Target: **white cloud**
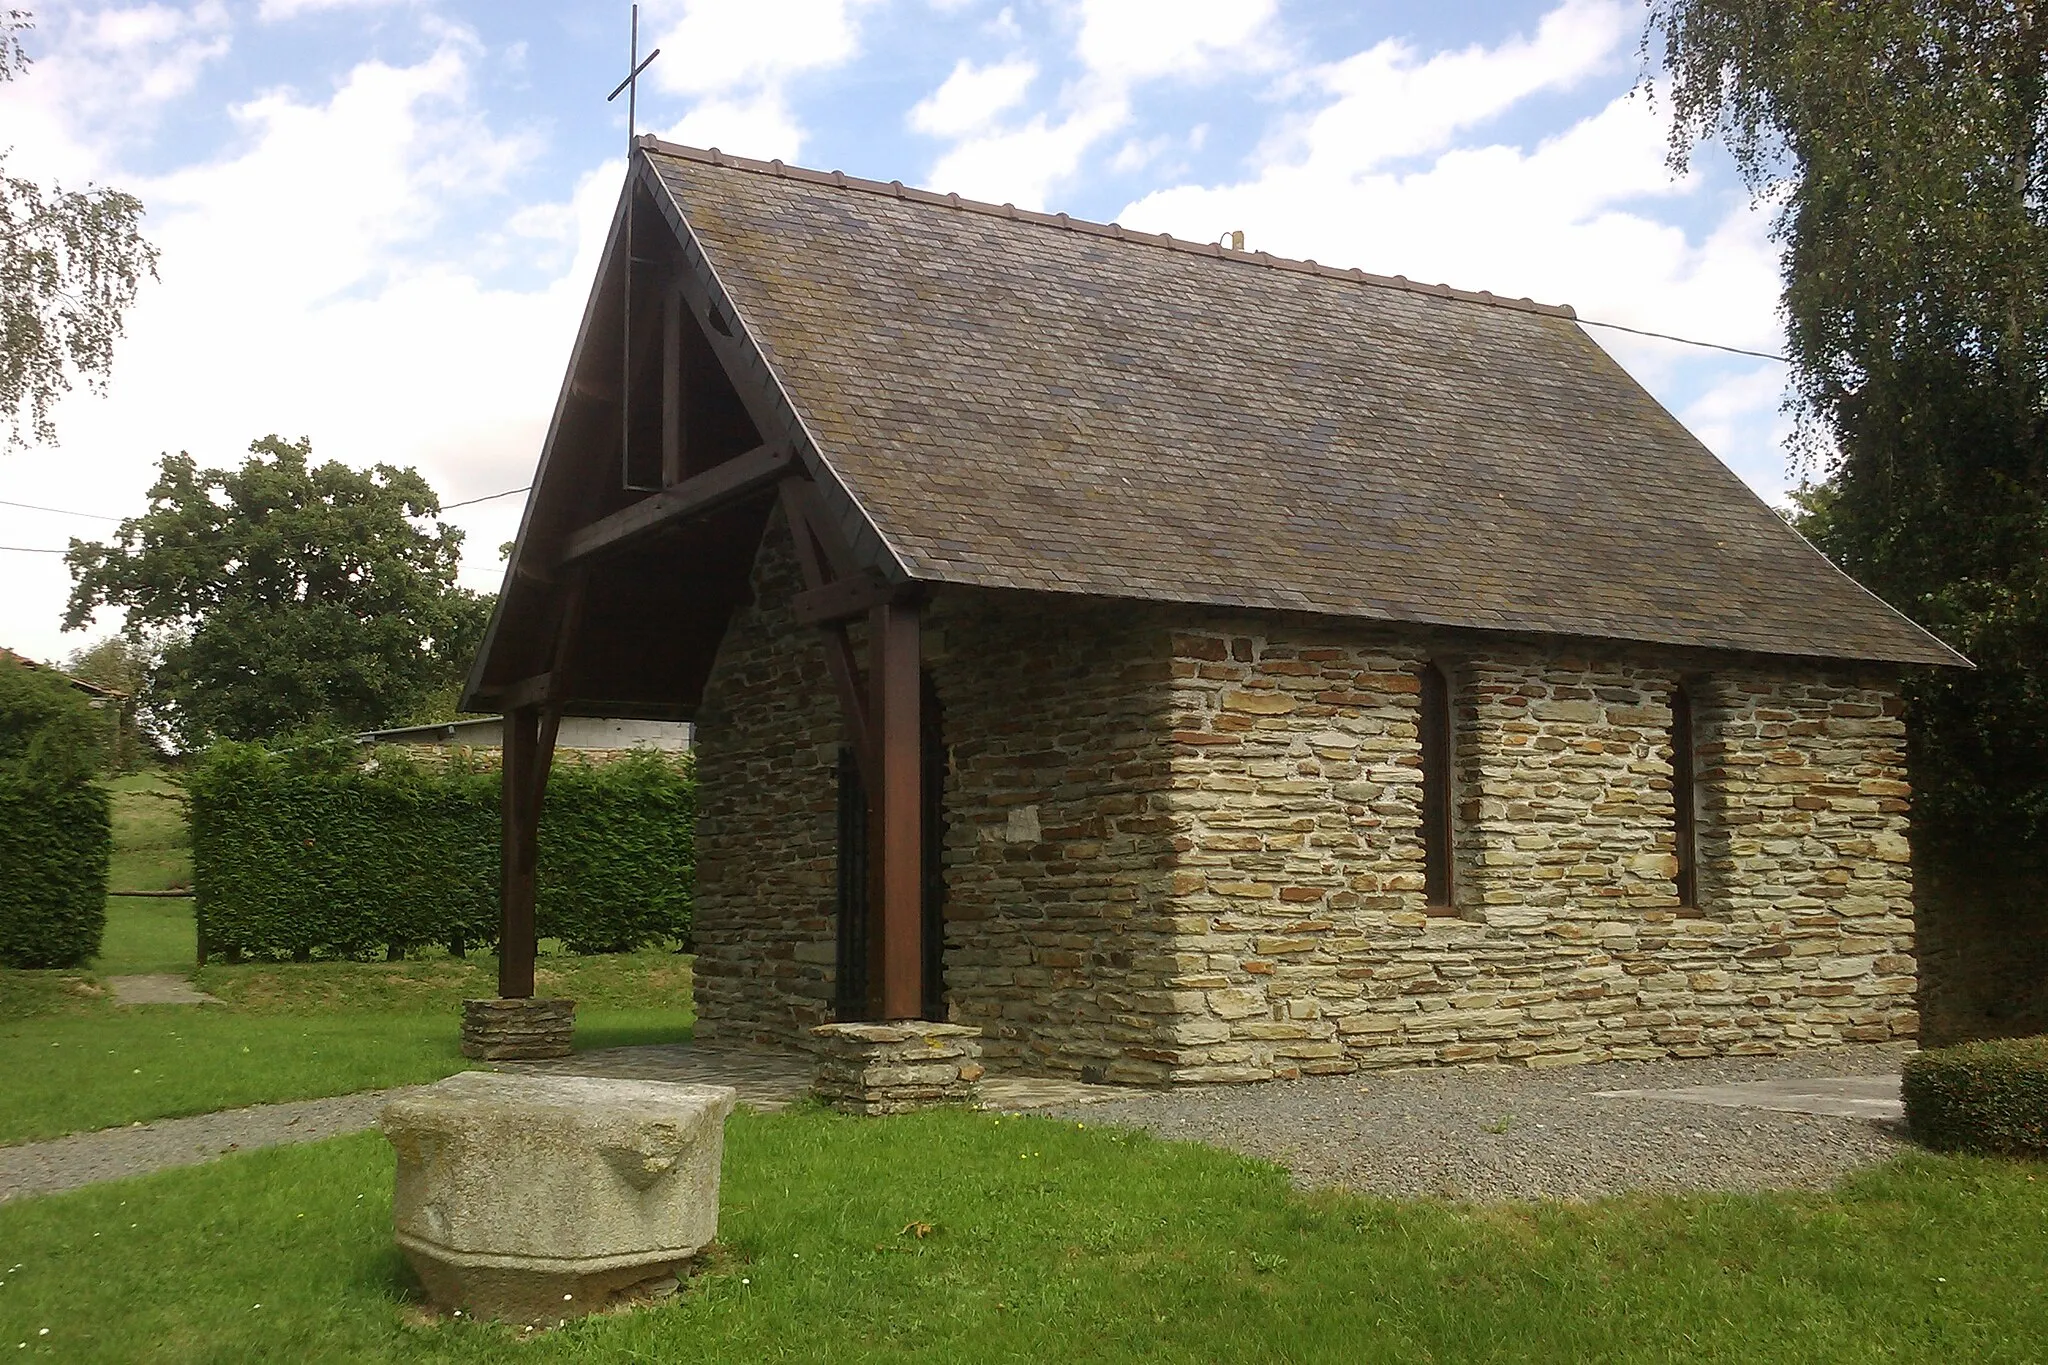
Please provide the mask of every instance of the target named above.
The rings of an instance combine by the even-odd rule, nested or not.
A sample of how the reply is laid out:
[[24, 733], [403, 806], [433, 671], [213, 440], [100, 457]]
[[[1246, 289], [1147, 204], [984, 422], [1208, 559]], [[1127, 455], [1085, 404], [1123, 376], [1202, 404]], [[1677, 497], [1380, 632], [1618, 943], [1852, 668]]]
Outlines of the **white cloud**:
[[[489, 127], [475, 111], [469, 46], [451, 43], [415, 65], [358, 64], [323, 101], [269, 91], [235, 108], [232, 151], [153, 179], [116, 174], [150, 206], [150, 234], [162, 249], [162, 276], [133, 309], [106, 399], [75, 393], [57, 412], [63, 445], [7, 456], [0, 470], [9, 500], [124, 514], [138, 512], [158, 454], [183, 449], [212, 465], [237, 462], [251, 439], [271, 431], [312, 437], [317, 457], [418, 465], [449, 501], [512, 488], [529, 479], [624, 168], [617, 160], [590, 171], [567, 203], [526, 206], [500, 234], [447, 247], [434, 234], [459, 207], [484, 203], [532, 146]], [[68, 579], [57, 556], [7, 554], [0, 637], [36, 655], [56, 655], [80, 642], [55, 630]], [[495, 588], [500, 568], [494, 549], [516, 526], [521, 500], [510, 498], [453, 514], [471, 532], [463, 579], [473, 587]], [[66, 534], [104, 535], [111, 526], [0, 508], [0, 544], [61, 545]], [[493, 287], [479, 272], [509, 255], [540, 270], [545, 283], [527, 290]]]
[[799, 160], [805, 132], [778, 90], [759, 92], [746, 99], [710, 99], [697, 103], [684, 117], [662, 132], [663, 139], [688, 145], [732, 151], [759, 159]]
[[942, 86], [911, 109], [908, 122], [914, 130], [941, 137], [959, 138], [984, 128], [1000, 115], [1020, 102], [1037, 74], [1036, 64], [1025, 60], [1011, 60], [983, 67], [961, 58]]
[[[1702, 240], [1652, 210], [1702, 192], [1699, 176], [1674, 181], [1664, 162], [1666, 128], [1654, 108], [1626, 95], [1533, 147], [1458, 141], [1536, 94], [1623, 68], [1637, 27], [1633, 9], [1615, 0], [1565, 0], [1529, 37], [1427, 57], [1388, 42], [1313, 74], [1307, 88], [1323, 90], [1327, 101], [1263, 148], [1255, 173], [1237, 183], [1181, 185], [1142, 196], [1118, 216], [1128, 226], [1200, 241], [1242, 228], [1254, 250], [1576, 306], [1582, 316], [1762, 350], [1777, 350], [1777, 260], [1764, 214], [1753, 212], [1737, 185], [1708, 203], [1721, 215]], [[1704, 439], [1766, 493], [1782, 485], [1776, 367], [1742, 364], [1733, 372], [1762, 377], [1715, 388], [1711, 404], [1688, 407]], [[1703, 367], [1726, 368], [1697, 351], [1602, 329], [1591, 334], [1653, 390], [1695, 389]]]
[[662, 88], [684, 94], [714, 94], [776, 83], [798, 73], [831, 68], [852, 59], [859, 45], [852, 11], [861, 0], [684, 0], [681, 18], [651, 45], [663, 48], [664, 56], [649, 72]]
[[1636, 9], [1618, 0], [1569, 0], [1542, 19], [1533, 38], [1516, 37], [1494, 48], [1476, 46], [1419, 60], [1410, 44], [1389, 40], [1314, 74], [1314, 82], [1336, 98], [1313, 116], [1302, 136], [1312, 155], [1333, 170], [1359, 170], [1446, 147], [1457, 132], [1483, 124], [1538, 91], [1569, 88], [1596, 72], [1612, 68], [1640, 23]]
[[1720, 454], [1768, 502], [1781, 505], [1791, 484], [1782, 452], [1793, 431], [1793, 420], [1782, 410], [1786, 376], [1784, 366], [1768, 362], [1740, 362], [1729, 364], [1727, 376], [1713, 383], [1701, 396], [1684, 406], [1677, 415], [1703, 443]]
[[258, 18], [265, 22], [288, 21], [309, 13], [347, 9], [364, 9], [382, 7], [404, 2], [404, 0], [262, 0], [258, 12]]
[[931, 172], [930, 183], [937, 189], [995, 202], [1013, 202], [1028, 209], [1044, 209], [1054, 186], [1073, 172], [1088, 149], [1129, 121], [1128, 103], [1117, 95], [1088, 104], [1057, 123], [1040, 114], [1021, 126], [964, 140], [940, 158]]
[[681, 4], [649, 5], [655, 17], [679, 11], [680, 16], [645, 47], [660, 47], [663, 55], [647, 73], [660, 89], [699, 97], [699, 102], [663, 134], [670, 139], [765, 158], [795, 159], [800, 153], [805, 131], [791, 112], [787, 86], [796, 77], [841, 66], [857, 55], [860, 41], [855, 12], [873, 0], [681, 0]]
[[105, 165], [128, 147], [148, 136], [164, 106], [190, 91], [210, 65], [226, 55], [231, 46], [230, 19], [220, 0], [204, 0], [186, 10], [159, 4], [91, 11], [75, 10], [37, 16], [38, 27], [26, 36], [34, 64], [24, 76], [0, 85], [0, 150], [8, 150], [11, 173], [72, 184], [103, 175]]
[[[927, 178], [934, 187], [972, 197], [1043, 209], [1060, 182], [1071, 177], [1091, 150], [1130, 124], [1134, 86], [1167, 77], [1199, 79], [1227, 70], [1257, 69], [1276, 61], [1279, 49], [1272, 31], [1275, 0], [1081, 0], [1068, 12], [1076, 27], [1075, 52], [1083, 74], [1060, 91], [1056, 111], [1040, 110], [1021, 122], [1003, 126], [997, 120], [1021, 101], [1037, 72], [1034, 64], [1018, 60], [982, 69], [961, 61], [941, 86], [912, 110], [911, 124], [920, 131], [955, 139], [955, 144], [940, 155]], [[1157, 156], [1165, 144], [1126, 140], [1116, 157], [1115, 169], [1128, 173]], [[1006, 8], [997, 20], [1015, 29], [1014, 15]]]
[[1269, 61], [1273, 54], [1267, 30], [1276, 10], [1275, 0], [1080, 0], [1077, 54], [1091, 71], [1122, 84], [1175, 75], [1195, 75], [1221, 64], [1244, 65]]

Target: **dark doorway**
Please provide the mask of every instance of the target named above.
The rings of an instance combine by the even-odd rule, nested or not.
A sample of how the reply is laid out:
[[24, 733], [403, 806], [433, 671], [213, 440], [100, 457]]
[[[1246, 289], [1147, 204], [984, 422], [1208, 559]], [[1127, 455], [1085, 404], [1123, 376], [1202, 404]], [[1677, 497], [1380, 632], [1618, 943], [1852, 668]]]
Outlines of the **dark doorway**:
[[[835, 1017], [841, 1021], [869, 1019], [879, 1013], [874, 993], [878, 978], [871, 932], [869, 810], [858, 763], [851, 748], [842, 746], [838, 762]], [[922, 881], [922, 1018], [942, 1022], [946, 1017], [944, 975], [944, 798], [947, 764], [942, 717], [936, 693], [927, 675], [923, 684], [922, 713], [923, 874]]]

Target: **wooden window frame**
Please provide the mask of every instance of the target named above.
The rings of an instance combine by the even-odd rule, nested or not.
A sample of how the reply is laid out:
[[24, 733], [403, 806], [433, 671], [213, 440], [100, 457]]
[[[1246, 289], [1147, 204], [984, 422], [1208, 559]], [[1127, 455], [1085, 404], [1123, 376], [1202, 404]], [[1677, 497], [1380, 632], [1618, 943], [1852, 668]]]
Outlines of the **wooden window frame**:
[[1670, 697], [1674, 850], [1676, 863], [1675, 886], [1681, 917], [1702, 917], [1698, 884], [1697, 723], [1692, 686], [1682, 678], [1675, 684]]
[[1420, 671], [1420, 689], [1418, 731], [1422, 763], [1421, 815], [1424, 852], [1425, 914], [1449, 917], [1456, 914], [1455, 830], [1453, 781], [1455, 736], [1454, 710], [1450, 678], [1436, 662], [1426, 662]]

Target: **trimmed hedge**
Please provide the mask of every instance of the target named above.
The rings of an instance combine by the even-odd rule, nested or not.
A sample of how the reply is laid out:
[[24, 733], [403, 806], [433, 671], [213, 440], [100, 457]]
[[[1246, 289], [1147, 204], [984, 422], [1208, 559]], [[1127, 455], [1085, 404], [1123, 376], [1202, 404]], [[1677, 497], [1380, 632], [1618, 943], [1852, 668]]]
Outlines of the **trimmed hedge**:
[[2048, 1036], [1978, 1042], [1920, 1052], [1907, 1057], [1903, 1072], [1903, 1093], [1908, 1127], [1917, 1139], [1934, 1148], [2048, 1158]]
[[0, 964], [17, 968], [70, 968], [84, 965], [99, 952], [105, 924], [105, 897], [111, 848], [110, 798], [94, 784], [100, 721], [84, 697], [51, 672], [26, 665], [11, 656], [0, 656]]
[[[276, 753], [255, 745], [223, 743], [210, 750], [191, 778], [195, 896], [201, 941], [209, 952], [271, 957], [354, 957], [437, 942], [458, 949], [496, 944], [500, 864], [499, 773], [460, 753], [443, 763], [423, 763], [397, 750], [382, 750], [365, 764], [352, 744], [323, 744]], [[537, 931], [578, 952], [623, 951], [689, 935], [694, 866], [695, 783], [691, 761], [649, 753], [597, 765], [561, 759], [551, 774], [540, 832]]]
[[105, 789], [82, 783], [53, 786], [0, 777], [0, 964], [17, 968], [68, 968], [83, 966], [99, 953], [106, 921], [106, 895], [111, 844], [110, 799]]

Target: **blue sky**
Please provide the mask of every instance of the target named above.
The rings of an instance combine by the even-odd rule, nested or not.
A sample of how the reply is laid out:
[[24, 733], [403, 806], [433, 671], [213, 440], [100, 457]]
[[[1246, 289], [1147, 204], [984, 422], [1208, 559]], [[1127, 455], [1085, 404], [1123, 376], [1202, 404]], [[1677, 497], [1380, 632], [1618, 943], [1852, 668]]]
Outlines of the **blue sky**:
[[[1779, 346], [1774, 245], [1723, 156], [1709, 152], [1681, 179], [1665, 167], [1663, 109], [1638, 92], [1641, 0], [1364, 0], [657, 0], [642, 7], [643, 48], [664, 49], [642, 86], [640, 128], [680, 141], [1207, 239], [1241, 228], [1253, 249], [1575, 305], [1582, 315], [1772, 352]], [[450, 501], [516, 487], [529, 477], [622, 171], [624, 107], [603, 97], [627, 66], [627, 4], [441, 0], [234, 0], [109, 4], [20, 1], [37, 9], [28, 77], [0, 87], [0, 140], [13, 175], [119, 184], [142, 195], [164, 265], [136, 310], [108, 392], [64, 401], [58, 446], [0, 456], [0, 499], [116, 516], [138, 512], [158, 454], [179, 449], [225, 464], [265, 432], [311, 436], [317, 456], [419, 465]], [[1592, 334], [1766, 498], [1786, 486], [1781, 365], [1595, 330]], [[68, 579], [57, 556], [0, 552], [0, 644], [52, 658], [119, 624], [104, 616], [87, 635], [57, 630]], [[494, 588], [517, 498], [452, 512], [470, 534], [464, 581]], [[0, 506], [0, 545], [50, 548], [113, 523]]]

